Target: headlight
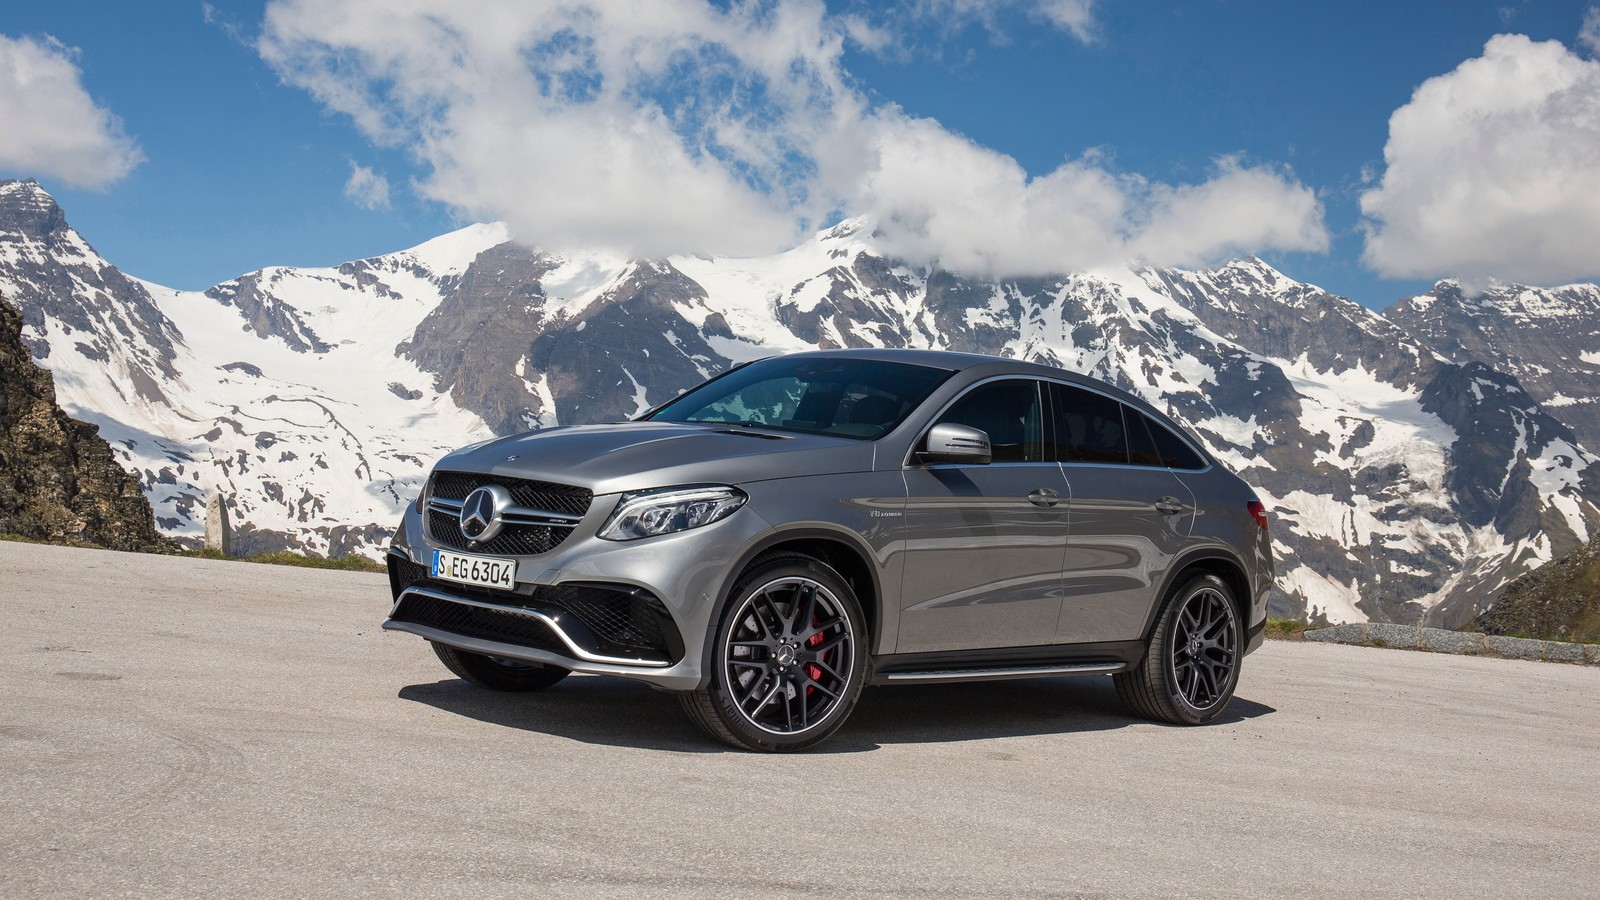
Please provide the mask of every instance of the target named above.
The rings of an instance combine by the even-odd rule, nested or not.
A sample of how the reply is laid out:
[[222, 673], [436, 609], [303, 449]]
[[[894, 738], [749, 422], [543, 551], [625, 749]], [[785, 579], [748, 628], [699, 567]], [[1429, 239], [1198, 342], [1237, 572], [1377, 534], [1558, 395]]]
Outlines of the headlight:
[[748, 498], [745, 493], [734, 487], [717, 485], [700, 485], [624, 493], [616, 509], [597, 535], [603, 539], [624, 541], [677, 532], [710, 524], [725, 518], [744, 505]]

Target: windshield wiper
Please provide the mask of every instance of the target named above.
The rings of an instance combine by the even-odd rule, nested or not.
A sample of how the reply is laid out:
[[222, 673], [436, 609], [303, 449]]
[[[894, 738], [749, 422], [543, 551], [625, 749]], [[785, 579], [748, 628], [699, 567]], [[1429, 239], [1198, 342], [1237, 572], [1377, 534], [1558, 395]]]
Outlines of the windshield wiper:
[[734, 430], [726, 427], [711, 429], [719, 433], [757, 438], [767, 440], [785, 440], [790, 439], [787, 435], [767, 433], [762, 431], [750, 430], [760, 427], [752, 423], [724, 423], [728, 425], [734, 425], [747, 430]]

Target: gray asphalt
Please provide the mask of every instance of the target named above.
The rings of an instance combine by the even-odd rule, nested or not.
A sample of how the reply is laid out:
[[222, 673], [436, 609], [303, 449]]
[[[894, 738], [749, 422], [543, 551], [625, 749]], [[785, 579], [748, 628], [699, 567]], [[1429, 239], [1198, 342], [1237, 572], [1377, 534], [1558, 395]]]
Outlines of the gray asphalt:
[[1222, 723], [1194, 730], [1157, 726], [1124, 715], [1106, 678], [869, 689], [848, 725], [818, 753], [777, 757], [726, 750], [698, 734], [670, 696], [618, 680], [575, 676], [545, 694], [513, 696], [480, 692], [449, 676], [419, 639], [377, 629], [389, 603], [381, 576], [0, 543], [0, 844], [0, 897], [424, 896], [697, 897], [808, 896], [1592, 896], [1600, 891], [1600, 668], [1279, 642], [1250, 656], [1239, 693]]

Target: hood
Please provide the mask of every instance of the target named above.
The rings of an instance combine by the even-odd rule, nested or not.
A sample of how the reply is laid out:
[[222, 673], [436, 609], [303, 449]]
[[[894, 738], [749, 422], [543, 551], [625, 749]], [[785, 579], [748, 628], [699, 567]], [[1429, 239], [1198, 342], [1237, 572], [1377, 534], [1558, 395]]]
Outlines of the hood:
[[748, 428], [670, 423], [636, 422], [567, 427], [506, 437], [455, 451], [441, 459], [435, 468], [540, 480], [585, 487], [598, 495], [682, 484], [707, 483], [735, 484], [789, 477], [868, 471], [873, 467], [875, 443], [827, 436], [776, 432]]

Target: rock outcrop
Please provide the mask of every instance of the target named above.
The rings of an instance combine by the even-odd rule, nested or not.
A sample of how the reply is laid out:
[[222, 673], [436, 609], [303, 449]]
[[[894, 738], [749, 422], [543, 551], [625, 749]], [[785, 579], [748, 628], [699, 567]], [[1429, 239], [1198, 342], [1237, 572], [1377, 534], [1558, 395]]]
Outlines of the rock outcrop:
[[1600, 643], [1600, 535], [1569, 553], [1530, 572], [1509, 584], [1495, 603], [1477, 619], [1477, 627], [1492, 635], [1514, 635], [1573, 642]]
[[0, 298], [0, 531], [36, 540], [135, 551], [171, 550], [170, 543], [158, 534], [150, 507], [137, 478], [119, 466], [108, 443], [98, 435], [98, 427], [70, 418], [57, 406], [52, 374], [34, 364], [21, 336], [22, 316], [10, 303]]

